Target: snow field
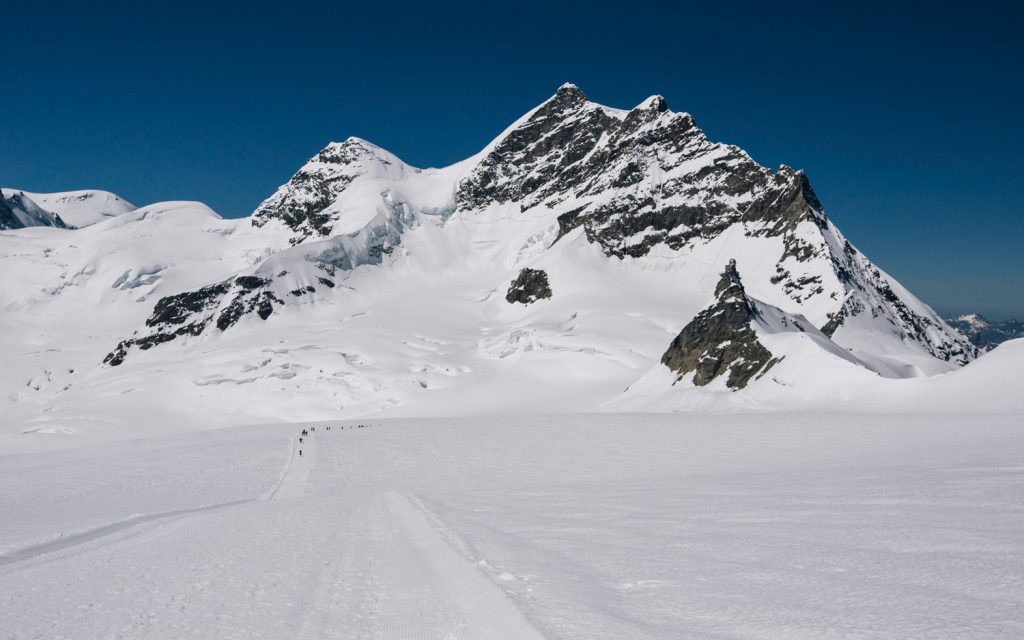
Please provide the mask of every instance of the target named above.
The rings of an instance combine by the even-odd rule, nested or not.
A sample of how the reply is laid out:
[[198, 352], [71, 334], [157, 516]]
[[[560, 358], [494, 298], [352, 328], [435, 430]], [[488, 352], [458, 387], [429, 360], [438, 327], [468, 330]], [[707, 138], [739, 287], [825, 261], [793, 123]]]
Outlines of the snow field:
[[309, 638], [773, 638], [1016, 638], [1024, 631], [1024, 465], [1019, 416], [831, 415], [577, 415], [460, 419], [380, 420], [363, 429], [318, 423], [296, 458], [298, 425], [237, 428], [117, 443], [103, 447], [0, 457], [0, 513], [15, 514], [0, 525], [0, 604], [6, 637], [162, 638], [166, 637]]

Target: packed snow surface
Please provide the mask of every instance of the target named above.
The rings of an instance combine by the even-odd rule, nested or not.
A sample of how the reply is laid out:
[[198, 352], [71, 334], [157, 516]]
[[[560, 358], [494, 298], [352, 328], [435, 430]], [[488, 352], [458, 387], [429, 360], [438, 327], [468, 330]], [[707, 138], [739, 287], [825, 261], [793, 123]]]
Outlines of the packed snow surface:
[[301, 425], [246, 427], [132, 440], [90, 447], [0, 457], [0, 614], [3, 638], [666, 638], [1020, 638], [1024, 632], [1024, 437], [1019, 416], [848, 415], [803, 413], [770, 415], [576, 415], [447, 420], [377, 420], [360, 429], [350, 422], [321, 423], [299, 444]]

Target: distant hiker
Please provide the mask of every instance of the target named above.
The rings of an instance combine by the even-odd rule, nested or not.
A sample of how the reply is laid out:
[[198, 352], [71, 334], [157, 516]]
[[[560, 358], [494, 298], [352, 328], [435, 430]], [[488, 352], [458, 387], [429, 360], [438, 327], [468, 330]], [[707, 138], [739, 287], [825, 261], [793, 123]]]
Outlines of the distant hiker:
[[303, 443], [303, 438], [301, 437], [300, 436], [299, 441], [300, 444]]
[[303, 454], [301, 448], [299, 451], [299, 455], [301, 458]]

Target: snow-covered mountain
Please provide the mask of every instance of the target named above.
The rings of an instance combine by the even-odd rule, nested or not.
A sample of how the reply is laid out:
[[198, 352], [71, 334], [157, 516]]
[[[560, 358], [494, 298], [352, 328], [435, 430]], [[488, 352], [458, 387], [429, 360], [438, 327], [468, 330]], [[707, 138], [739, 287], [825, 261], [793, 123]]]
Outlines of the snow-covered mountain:
[[37, 226], [82, 228], [110, 217], [114, 217], [135, 210], [137, 207], [113, 193], [97, 190], [85, 190], [51, 193], [32, 193], [21, 190], [4, 188], [0, 192], [0, 230], [16, 229]]
[[[23, 279], [0, 290], [4, 334], [24, 345], [4, 350], [5, 403], [22, 421], [88, 419], [112, 404], [149, 422], [183, 414], [221, 420], [307, 419], [371, 413], [420, 414], [594, 409], [666, 394], [749, 397], [797, 397], [832, 388], [832, 397], [849, 396], [849, 385], [950, 372], [977, 357], [976, 347], [853, 247], [828, 219], [805, 174], [785, 167], [769, 171], [735, 146], [710, 142], [689, 114], [672, 112], [657, 95], [626, 111], [590, 103], [578, 87], [567, 84], [471, 158], [443, 169], [419, 169], [357, 137], [326, 146], [246, 219], [224, 221], [199, 203], [163, 203], [121, 213], [77, 230], [25, 229], [0, 234], [0, 260]], [[715, 318], [716, 305], [733, 305], [727, 324]], [[713, 341], [728, 334], [738, 340], [734, 349]]]
[[1006, 341], [1024, 337], [1024, 323], [1014, 319], [1001, 322], [993, 322], [978, 314], [967, 314], [946, 320], [951, 326], [967, 336], [971, 343], [983, 351], [988, 351]]
[[75, 191], [52, 193], [24, 193], [42, 208], [59, 216], [67, 225], [77, 228], [85, 227], [110, 217], [114, 217], [135, 210], [137, 207], [115, 194], [99, 190], [80, 190]]
[[0, 189], [0, 230], [6, 230], [40, 226], [47, 227], [66, 228], [65, 221], [57, 214], [40, 206], [30, 195], [22, 191], [10, 189]]

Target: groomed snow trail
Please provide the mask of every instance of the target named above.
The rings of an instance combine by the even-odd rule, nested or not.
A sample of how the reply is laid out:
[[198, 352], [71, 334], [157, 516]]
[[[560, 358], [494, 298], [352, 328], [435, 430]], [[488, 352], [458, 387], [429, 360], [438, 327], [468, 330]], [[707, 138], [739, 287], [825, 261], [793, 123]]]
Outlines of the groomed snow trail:
[[1024, 444], [1021, 416], [950, 416], [806, 414], [692, 415], [567, 415], [383, 421], [363, 428], [317, 425], [298, 453], [300, 425], [249, 427], [130, 441], [69, 451], [0, 456], [0, 640], [39, 638], [128, 639], [170, 638], [439, 640], [565, 638], [597, 640], [921, 638], [931, 640], [1020, 639], [1024, 633]]
[[141, 515], [86, 532], [15, 550], [0, 557], [0, 610], [5, 623], [1, 638], [69, 637], [74, 638], [373, 638], [403, 640], [456, 639], [530, 640], [542, 638], [503, 591], [466, 558], [451, 548], [420, 509], [400, 492], [384, 490], [381, 477], [364, 484], [347, 481], [335, 472], [343, 465], [346, 440], [373, 438], [369, 429], [327, 430], [321, 427], [298, 442], [298, 436], [289, 439], [290, 451], [275, 484], [258, 498], [179, 511]]
[[267, 498], [271, 500], [277, 500], [301, 497], [308, 482], [310, 473], [315, 462], [316, 450], [316, 439], [312, 435], [305, 436], [297, 436], [292, 439], [290, 456], [286, 467], [277, 485], [269, 493]]
[[381, 509], [381, 521], [396, 523], [379, 538], [387, 541], [389, 550], [385, 572], [391, 588], [385, 589], [381, 604], [385, 622], [384, 637], [416, 639], [421, 638], [447, 638], [463, 640], [482, 638], [517, 640], [541, 639], [541, 635], [533, 629], [504, 593], [464, 557], [457, 554], [431, 525], [426, 516], [403, 495], [392, 492], [386, 495], [386, 513]]

